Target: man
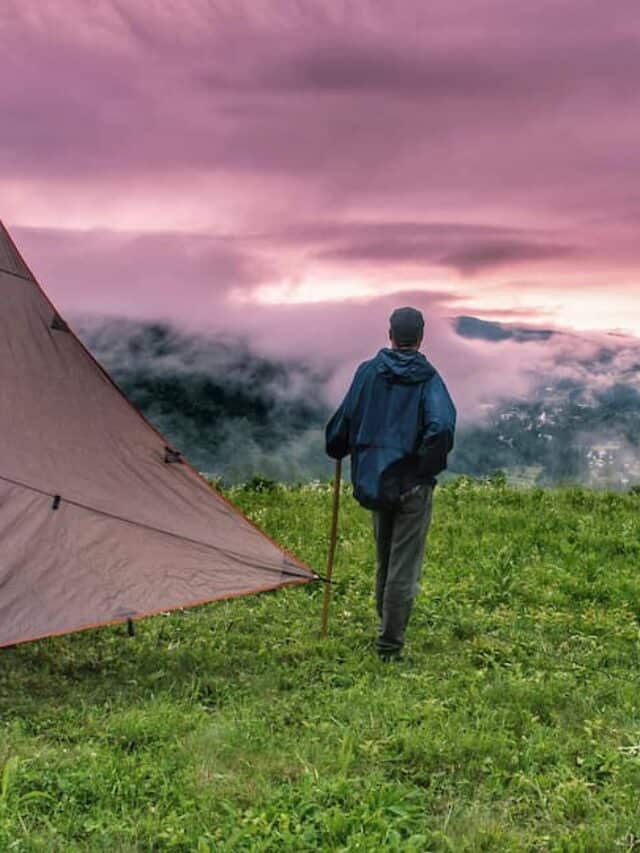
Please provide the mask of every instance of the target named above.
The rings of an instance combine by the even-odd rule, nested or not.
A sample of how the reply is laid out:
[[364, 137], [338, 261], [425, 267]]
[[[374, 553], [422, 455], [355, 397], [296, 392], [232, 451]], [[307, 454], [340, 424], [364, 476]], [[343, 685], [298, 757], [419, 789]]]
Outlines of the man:
[[372, 510], [377, 552], [376, 605], [380, 622], [376, 644], [377, 652], [384, 661], [400, 659], [411, 609], [419, 588], [426, 538], [431, 519], [433, 491], [437, 474], [446, 468], [448, 454], [453, 446], [456, 412], [445, 385], [435, 369], [419, 351], [423, 336], [424, 322], [421, 312], [411, 307], [395, 309], [390, 318], [390, 348], [382, 348], [374, 358], [360, 365], [343, 402], [328, 424], [326, 431], [327, 454], [336, 459], [351, 454], [351, 475], [355, 498], [365, 507]]

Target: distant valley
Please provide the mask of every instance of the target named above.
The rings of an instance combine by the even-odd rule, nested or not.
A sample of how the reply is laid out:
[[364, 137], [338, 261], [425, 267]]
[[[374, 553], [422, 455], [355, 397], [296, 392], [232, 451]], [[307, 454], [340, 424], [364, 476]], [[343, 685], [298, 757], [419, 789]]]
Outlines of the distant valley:
[[[165, 324], [96, 318], [75, 323], [84, 341], [136, 406], [203, 472], [231, 483], [248, 479], [255, 474], [290, 482], [329, 477], [332, 467], [323, 452], [323, 428], [331, 409], [325, 391], [331, 374], [296, 361], [275, 361], [256, 355], [244, 342], [187, 333]], [[526, 395], [488, 401], [476, 418], [461, 421], [450, 472], [484, 476], [502, 469], [514, 482], [547, 485], [568, 481], [621, 489], [640, 482], [640, 342], [612, 335], [598, 339], [592, 346], [574, 346], [568, 333], [490, 322], [471, 317], [458, 317], [451, 320], [458, 337], [487, 346], [510, 341], [546, 354], [544, 363], [530, 365], [531, 389]]]

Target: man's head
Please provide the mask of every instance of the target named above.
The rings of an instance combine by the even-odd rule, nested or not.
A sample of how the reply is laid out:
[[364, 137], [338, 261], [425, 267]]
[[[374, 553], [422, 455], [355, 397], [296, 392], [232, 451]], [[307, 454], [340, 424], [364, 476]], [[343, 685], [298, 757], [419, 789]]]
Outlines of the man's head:
[[424, 328], [424, 321], [422, 313], [417, 309], [410, 307], [404, 307], [394, 310], [390, 317], [389, 338], [394, 349], [418, 349], [422, 341]]

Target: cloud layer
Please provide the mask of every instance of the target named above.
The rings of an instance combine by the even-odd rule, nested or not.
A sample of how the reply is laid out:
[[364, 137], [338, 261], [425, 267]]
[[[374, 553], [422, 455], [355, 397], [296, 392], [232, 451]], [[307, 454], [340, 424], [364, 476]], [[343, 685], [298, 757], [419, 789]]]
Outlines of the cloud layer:
[[[640, 482], [640, 429], [637, 416], [640, 394], [640, 342], [616, 336], [596, 336], [588, 340], [558, 332], [534, 330], [459, 317], [456, 327], [465, 335], [470, 377], [453, 376], [458, 404], [469, 403], [464, 394], [493, 391], [491, 398], [460, 421], [450, 471], [484, 476], [501, 469], [518, 482], [545, 484], [576, 481], [621, 489]], [[246, 480], [257, 474], [294, 481], [328, 477], [333, 469], [324, 452], [323, 430], [338, 391], [333, 370], [325, 364], [324, 370], [313, 369], [306, 361], [307, 352], [301, 349], [295, 358], [263, 358], [244, 343], [229, 337], [187, 333], [168, 324], [98, 319], [78, 323], [82, 336], [130, 397], [163, 433], [202, 470], [231, 481]], [[435, 328], [436, 342], [455, 352], [455, 338], [442, 339], [443, 328]], [[486, 373], [492, 368], [499, 385], [487, 383], [487, 375], [473, 375], [473, 367]], [[520, 379], [528, 378], [526, 391], [513, 382], [515, 358]]]
[[215, 326], [220, 315], [241, 317], [241, 304], [281, 305], [285, 336], [289, 305], [416, 292], [474, 313], [549, 319], [577, 328], [624, 327], [640, 332], [638, 223], [640, 204], [633, 187], [639, 166], [640, 34], [636, 3], [621, 0], [614, 11], [594, 0], [544, 0], [536, 4], [490, 0], [325, 3], [319, 0], [147, 2], [7, 0], [0, 11], [3, 74], [0, 83], [0, 217], [19, 230], [20, 242], [63, 309], [191, 315]]

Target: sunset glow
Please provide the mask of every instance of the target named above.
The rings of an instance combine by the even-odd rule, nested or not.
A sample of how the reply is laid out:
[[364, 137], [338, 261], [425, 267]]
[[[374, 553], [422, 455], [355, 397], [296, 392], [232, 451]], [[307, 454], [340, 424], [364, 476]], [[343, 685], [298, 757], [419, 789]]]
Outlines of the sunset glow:
[[638, 29], [636, 4], [618, 3], [615, 18], [602, 4], [497, 2], [381, 4], [370, 0], [338, 5], [313, 2], [188, 4], [104, 3], [91, 12], [78, 0], [66, 1], [66, 17], [35, 0], [4, 3], [0, 23], [5, 70], [0, 85], [3, 132], [0, 142], [0, 212], [63, 310], [196, 318], [206, 326], [239, 314], [239, 306], [314, 306], [354, 299], [374, 301], [396, 293], [436, 294], [442, 315], [464, 313], [581, 329], [623, 329], [640, 335], [637, 170], [640, 150]]

